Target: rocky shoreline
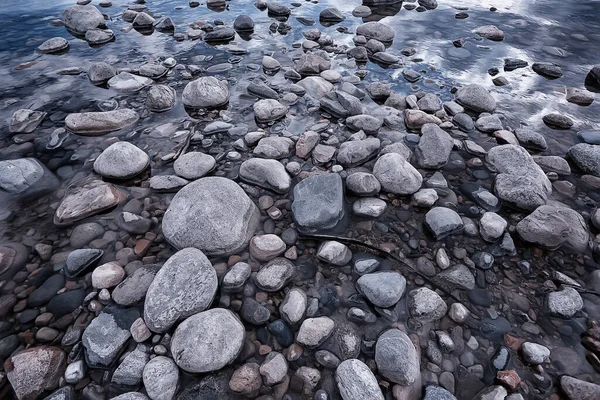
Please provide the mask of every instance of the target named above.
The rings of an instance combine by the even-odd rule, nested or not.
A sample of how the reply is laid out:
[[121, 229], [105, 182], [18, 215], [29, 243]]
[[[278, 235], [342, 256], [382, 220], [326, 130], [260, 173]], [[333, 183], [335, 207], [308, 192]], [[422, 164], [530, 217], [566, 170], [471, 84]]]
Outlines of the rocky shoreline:
[[[111, 45], [133, 29], [144, 35], [163, 35], [171, 42], [209, 42], [229, 61], [213, 62], [211, 56], [174, 54], [139, 64], [129, 60], [93, 62], [86, 68], [68, 64], [51, 74], [80, 81], [80, 90], [101, 89], [111, 96], [83, 108], [64, 103], [28, 108], [17, 100], [0, 108], [11, 115], [2, 131], [8, 143], [0, 153], [0, 198], [7, 206], [0, 214], [0, 361], [0, 397], [27, 400], [311, 399], [435, 399], [600, 399], [600, 333], [594, 320], [600, 320], [600, 210], [600, 132], [558, 112], [543, 113], [539, 119], [554, 132], [577, 131], [578, 142], [559, 155], [553, 138], [521, 123], [516, 128], [503, 113], [495, 94], [503, 79], [445, 87], [446, 94], [424, 89], [409, 94], [398, 90], [393, 80], [418, 84], [428, 79], [424, 72], [406, 66], [415, 49], [393, 47], [397, 32], [382, 19], [386, 12], [436, 12], [436, 0], [409, 2], [366, 0], [349, 12], [314, 2], [256, 2], [255, 7], [269, 17], [263, 27], [250, 16], [223, 14], [225, 21], [188, 21], [182, 26], [142, 1], [127, 5], [82, 0], [64, 10], [59, 25], [74, 36], [49, 38], [37, 46], [41, 59], [65, 57], [82, 40], [93, 50]], [[304, 24], [286, 59], [264, 54], [259, 64], [246, 64], [247, 78], [233, 79], [226, 73], [251, 55], [236, 41], [260, 39], [261, 34], [283, 35]], [[593, 107], [600, 88], [600, 65], [581, 78], [582, 88], [566, 88], [564, 101], [582, 107]], [[527, 68], [545, 79], [562, 79], [562, 67], [543, 61], [532, 64], [515, 58], [504, 60], [504, 72]], [[470, 34], [487, 47], [507, 39], [500, 26], [482, 24]], [[177, 7], [226, 11], [234, 1], [210, 0]], [[396, 75], [388, 80], [370, 80], [370, 64]], [[318, 11], [320, 27], [308, 17], [289, 18], [306, 6]], [[456, 9], [456, 20], [469, 19], [468, 9]], [[341, 23], [352, 18], [360, 22], [354, 31]], [[331, 32], [343, 33], [352, 40], [335, 41]], [[13, 70], [27, 73], [33, 65], [20, 64]], [[453, 42], [458, 50], [465, 44], [462, 38]]]

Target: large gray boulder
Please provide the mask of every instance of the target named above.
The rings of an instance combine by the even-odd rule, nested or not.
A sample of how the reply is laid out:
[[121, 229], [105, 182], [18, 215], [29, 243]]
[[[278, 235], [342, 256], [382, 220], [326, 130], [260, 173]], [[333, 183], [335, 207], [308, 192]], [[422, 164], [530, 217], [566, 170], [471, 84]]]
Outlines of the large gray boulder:
[[0, 193], [5, 193], [22, 197], [36, 197], [47, 193], [57, 187], [59, 183], [57, 178], [42, 164], [37, 159], [31, 158], [24, 158], [22, 159], [0, 161]]
[[570, 148], [568, 152], [568, 155], [575, 164], [584, 172], [590, 174], [600, 177], [600, 145], [596, 145], [583, 143], [579, 143]]
[[185, 371], [192, 373], [204, 373], [218, 370], [234, 361], [244, 346], [245, 334], [244, 326], [233, 312], [222, 308], [215, 308], [193, 315], [182, 322], [176, 329], [171, 342], [171, 351], [178, 366]]
[[[66, 363], [66, 355], [60, 348], [48, 346], [37, 346], [21, 351], [15, 354], [6, 360], [6, 365], [11, 367], [5, 369], [6, 375], [18, 400], [33, 400], [38, 399], [43, 392], [56, 389], [64, 375]], [[8, 398], [12, 397], [12, 393], [7, 395]]]
[[368, 39], [374, 39], [384, 43], [393, 41], [395, 35], [395, 31], [390, 27], [382, 23], [372, 21], [359, 25], [356, 30], [356, 34], [364, 36]]
[[201, 250], [207, 255], [212, 256], [233, 254], [244, 249], [258, 227], [260, 214], [257, 207], [241, 188], [234, 182], [228, 179], [219, 177], [206, 177], [193, 182], [187, 185], [176, 194], [164, 215], [162, 227], [164, 235], [168, 242], [177, 248], [195, 247]]
[[419, 376], [420, 372], [420, 362], [419, 355], [414, 345], [408, 336], [403, 332], [397, 329], [390, 329], [385, 332], [378, 338], [375, 349], [375, 360], [379, 372], [387, 379], [398, 384], [406, 386], [413, 384]]
[[154, 332], [163, 332], [167, 330], [178, 321], [198, 312], [203, 311], [209, 307], [215, 295], [218, 285], [215, 269], [205, 255], [200, 250], [192, 248], [186, 248], [179, 251], [169, 258], [157, 273], [147, 292], [144, 307], [144, 319], [147, 326]]
[[496, 107], [496, 101], [490, 94], [485, 87], [475, 84], [464, 86], [457, 90], [455, 97], [457, 102], [464, 107], [478, 113], [484, 112], [493, 113]]
[[90, 4], [85, 5], [74, 5], [64, 10], [62, 14], [63, 23], [64, 23], [67, 29], [77, 35], [84, 35], [88, 30], [96, 28], [104, 24], [104, 18], [101, 12], [94, 6]]
[[373, 400], [384, 400], [384, 397], [379, 386], [376, 378], [371, 371], [368, 366], [358, 359], [349, 359], [341, 363], [337, 368], [335, 374], [335, 378], [341, 396], [343, 400], [362, 400], [366, 399]]
[[344, 199], [342, 179], [336, 174], [322, 174], [307, 178], [296, 185], [293, 192], [294, 196], [294, 200], [292, 204], [292, 212], [299, 229], [313, 232], [320, 229], [328, 229], [334, 227], [342, 218], [344, 214]]
[[415, 150], [415, 154], [418, 165], [423, 168], [434, 169], [438, 169], [446, 165], [448, 161], [454, 144], [453, 140], [448, 133], [441, 129], [438, 125], [431, 123], [427, 123], [422, 126], [421, 131], [422, 136]]
[[548, 205], [544, 205], [539, 207], [532, 213], [526, 217], [517, 224], [517, 231], [523, 240], [536, 244], [549, 249], [556, 249], [558, 248], [575, 253], [581, 253], [585, 252], [588, 246], [589, 236], [587, 225], [582, 216], [575, 210], [565, 207], [557, 207]]
[[186, 107], [195, 108], [213, 108], [222, 106], [228, 103], [229, 99], [229, 91], [227, 82], [219, 80], [217, 78], [210, 76], [199, 78], [187, 84], [182, 95], [182, 101]]
[[402, 155], [395, 153], [388, 153], [380, 157], [375, 164], [373, 170], [373, 174], [378, 180], [385, 191], [395, 194], [404, 195], [410, 195], [418, 191], [422, 184], [422, 176]]
[[145, 152], [136, 146], [126, 141], [120, 141], [113, 144], [103, 151], [96, 159], [93, 166], [95, 171], [104, 178], [115, 179], [128, 179], [134, 177], [144, 171], [150, 165], [150, 158]]

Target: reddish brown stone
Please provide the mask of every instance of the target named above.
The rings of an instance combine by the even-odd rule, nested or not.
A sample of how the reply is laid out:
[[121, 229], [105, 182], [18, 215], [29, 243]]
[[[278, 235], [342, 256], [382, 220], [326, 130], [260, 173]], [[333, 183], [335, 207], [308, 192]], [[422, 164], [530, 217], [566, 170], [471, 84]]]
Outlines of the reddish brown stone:
[[520, 378], [515, 370], [507, 370], [503, 371], [498, 371], [496, 378], [500, 383], [511, 391], [515, 391], [519, 386], [520, 382]]
[[47, 346], [41, 346], [25, 350], [11, 357], [5, 362], [4, 367], [8, 378], [19, 400], [34, 400], [46, 390], [51, 391], [58, 387], [60, 378], [64, 375], [66, 364], [66, 357], [64, 352], [58, 348]]

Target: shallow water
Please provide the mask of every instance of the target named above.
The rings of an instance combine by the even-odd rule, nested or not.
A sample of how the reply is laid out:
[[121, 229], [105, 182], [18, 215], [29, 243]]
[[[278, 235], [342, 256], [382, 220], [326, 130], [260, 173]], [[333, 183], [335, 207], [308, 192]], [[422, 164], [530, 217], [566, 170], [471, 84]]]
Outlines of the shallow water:
[[[245, 94], [246, 84], [258, 76], [262, 55], [272, 55], [284, 66], [293, 66], [292, 43], [303, 41], [302, 30], [307, 28], [296, 19], [307, 16], [317, 21], [314, 27], [331, 36], [336, 44], [352, 46], [353, 33], [362, 20], [351, 15], [358, 1], [322, 0], [318, 4], [302, 1], [289, 18], [292, 30], [284, 35], [270, 32], [269, 26], [274, 20], [247, 1], [232, 0], [222, 12], [207, 9], [205, 5], [189, 9], [187, 2], [170, 0], [148, 2], [147, 6], [155, 13], [171, 16], [177, 31], [185, 33], [189, 23], [198, 20], [212, 21], [221, 20], [229, 27], [241, 13], [250, 15], [256, 23], [253, 37], [238, 37], [227, 45], [210, 45], [200, 40], [176, 42], [170, 35], [157, 32], [145, 36], [120, 19], [127, 1], [113, 0], [113, 7], [100, 9], [109, 16], [108, 27], [115, 32], [116, 41], [94, 48], [69, 34], [64, 27], [51, 24], [72, 1], [31, 0], [25, 7], [13, 1], [3, 5], [0, 18], [0, 120], [6, 121], [0, 128], [0, 160], [22, 157], [8, 131], [8, 122], [14, 110], [22, 108], [43, 109], [49, 115], [35, 132], [34, 147], [25, 154], [38, 158], [64, 181], [72, 181], [74, 176], [86, 176], [92, 169], [90, 159], [100, 153], [108, 136], [126, 137], [152, 156], [163, 155], [178, 142], [173, 134], [184, 129], [188, 114], [181, 104], [181, 92], [188, 81], [181, 79], [181, 71], [175, 68], [162, 81], [178, 90], [178, 105], [164, 114], [146, 113], [132, 130], [95, 138], [70, 135], [58, 149], [48, 150], [46, 146], [53, 131], [63, 125], [65, 113], [98, 110], [101, 101], [116, 100], [120, 106], [143, 104], [145, 97], [139, 94], [123, 95], [90, 84], [86, 75], [62, 76], [55, 73], [58, 69], [76, 66], [86, 70], [92, 62], [106, 61], [118, 68], [134, 68], [146, 62], [173, 57], [181, 64], [196, 64], [205, 68], [226, 62], [233, 56], [227, 50], [236, 45], [248, 51], [228, 71], [216, 73], [230, 80], [231, 100], [220, 116], [237, 126], [246, 125], [250, 132], [258, 127], [252, 113], [254, 98]], [[424, 72], [424, 79], [412, 85], [402, 78], [402, 69], [383, 68], [370, 62], [363, 66], [369, 72], [361, 86], [377, 80], [389, 81], [394, 91], [405, 94], [421, 91], [438, 93], [444, 101], [453, 98], [451, 88], [465, 84], [478, 83], [490, 88], [498, 104], [497, 112], [507, 127], [528, 126], [545, 136], [549, 147], [542, 155], [564, 155], [569, 147], [578, 142], [576, 131], [600, 128], [600, 107], [598, 99], [589, 108], [568, 103], [563, 93], [567, 87], [584, 88], [585, 76], [598, 59], [600, 52], [600, 12], [596, 1], [465, 0], [441, 3], [437, 9], [423, 12], [395, 7], [381, 8], [381, 12], [393, 15], [374, 15], [364, 20], [380, 20], [395, 29], [396, 37], [388, 51], [398, 56], [402, 48], [415, 47], [416, 55], [402, 58], [403, 67]], [[543, 341], [564, 352], [546, 371], [554, 378], [563, 373], [589, 375], [599, 383], [600, 378], [586, 362], [579, 336], [585, 329], [585, 318], [561, 322], [541, 315], [543, 297], [537, 290], [548, 277], [546, 273], [558, 268], [549, 262], [559, 257], [563, 270], [584, 280], [586, 273], [578, 262], [584, 255], [567, 256], [557, 252], [545, 252], [541, 258], [515, 237], [519, 258], [529, 258], [535, 274], [526, 278], [516, 271], [515, 260], [504, 258], [497, 285], [488, 285], [493, 294], [493, 308], [509, 319], [513, 326], [512, 333], [520, 337], [533, 336], [522, 331], [510, 297], [517, 293], [528, 298], [541, 326]], [[411, 258], [417, 257], [437, 245], [422, 229], [424, 212], [398, 200], [372, 229], [366, 231], [363, 221], [350, 220], [347, 233], [376, 245], [389, 243], [400, 248]], [[52, 222], [53, 211], [63, 189], [31, 204], [16, 203], [9, 199], [5, 207], [14, 213], [7, 219], [4, 213], [0, 220], [0, 242], [18, 241], [31, 246], [48, 237], [64, 239], [67, 230], [56, 228]], [[272, 132], [286, 131], [296, 136], [322, 119], [322, 114], [306, 111], [309, 107], [301, 101], [291, 108], [288, 118], [272, 125]], [[70, 41], [70, 50], [61, 56], [37, 54], [35, 49], [44, 39], [61, 35]], [[574, 128], [567, 131], [552, 130], [542, 123], [542, 116], [551, 112], [566, 114], [576, 122]], [[564, 77], [550, 81], [530, 69], [533, 62], [553, 62], [563, 67]], [[345, 13], [347, 20], [326, 28], [319, 23], [318, 13], [327, 6], [336, 7]], [[493, 24], [505, 31], [505, 40], [501, 42], [484, 41], [472, 32], [477, 26]], [[339, 54], [332, 58], [332, 68], [344, 76], [353, 74], [356, 69], [354, 62]], [[457, 380], [457, 398], [468, 398], [481, 387], [481, 383]], [[477, 181], [468, 171], [443, 172], [451, 187], [456, 189], [463, 180]], [[564, 198], [555, 192], [556, 197], [584, 213], [589, 213], [595, 206], [593, 201]], [[465, 237], [445, 241], [469, 249], [482, 249], [487, 246], [478, 238]], [[528, 61], [529, 67], [507, 72], [502, 71], [504, 57]], [[236, 138], [225, 137], [210, 153], [223, 159]], [[498, 67], [511, 84], [496, 88], [487, 70]], [[591, 294], [585, 297], [588, 315], [600, 317], [600, 302]], [[470, 137], [486, 149], [495, 145], [488, 136], [474, 132]], [[173, 172], [169, 163], [157, 162], [150, 174], [159, 175]], [[226, 176], [237, 178], [236, 164], [229, 162], [222, 171]], [[497, 338], [488, 340], [473, 329], [473, 334], [493, 348], [503, 342]], [[474, 354], [479, 362], [486, 363], [491, 354], [481, 347]], [[407, 322], [404, 298], [397, 306], [401, 322]], [[366, 326], [364, 334], [372, 339], [382, 326]], [[523, 379], [532, 379], [528, 366], [516, 365]], [[405, 270], [410, 277], [408, 290], [418, 286], [419, 277]], [[174, 123], [168, 134], [160, 135], [154, 128]], [[270, 78], [271, 83], [284, 85], [286, 81], [282, 73]], [[466, 38], [466, 44], [460, 49], [453, 47], [452, 40]], [[353, 282], [344, 281], [341, 285], [344, 291], [353, 291]], [[467, 20], [454, 18], [458, 11], [469, 13]], [[334, 281], [338, 272], [332, 269], [325, 276]], [[375, 104], [368, 96], [362, 103], [367, 108]], [[99, 217], [110, 221], [116, 210]], [[580, 176], [573, 173], [568, 179], [577, 184]], [[209, 116], [201, 116], [201, 126], [212, 120]], [[14, 68], [25, 63], [33, 63], [23, 70]], [[420, 333], [427, 332], [427, 327], [413, 327]], [[171, 195], [154, 196], [167, 202]], [[489, 188], [491, 179], [479, 181]], [[599, 194], [586, 193], [595, 201]], [[347, 28], [347, 32], [336, 31], [340, 27]]]

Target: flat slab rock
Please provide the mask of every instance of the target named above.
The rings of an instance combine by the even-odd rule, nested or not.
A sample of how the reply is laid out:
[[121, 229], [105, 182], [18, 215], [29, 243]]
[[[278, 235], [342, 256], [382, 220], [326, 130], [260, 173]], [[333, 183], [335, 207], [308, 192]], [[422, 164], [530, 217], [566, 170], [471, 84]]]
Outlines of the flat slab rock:
[[297, 184], [294, 188], [294, 200], [292, 204], [292, 211], [296, 222], [300, 230], [312, 232], [322, 229], [327, 229], [332, 228], [344, 217], [344, 202], [343, 185], [341, 177], [336, 174], [323, 174], [309, 177]]
[[175, 195], [163, 217], [162, 229], [166, 239], [176, 248], [194, 247], [201, 250], [208, 256], [233, 254], [245, 248], [259, 225], [259, 210], [242, 188], [229, 179], [218, 177], [207, 177], [194, 181], [183, 188]]
[[139, 120], [139, 116], [137, 112], [131, 109], [124, 108], [111, 111], [101, 112], [89, 112], [69, 114], [65, 120], [66, 128], [70, 131], [83, 136], [100, 136], [104, 134], [122, 129], [135, 123]]

